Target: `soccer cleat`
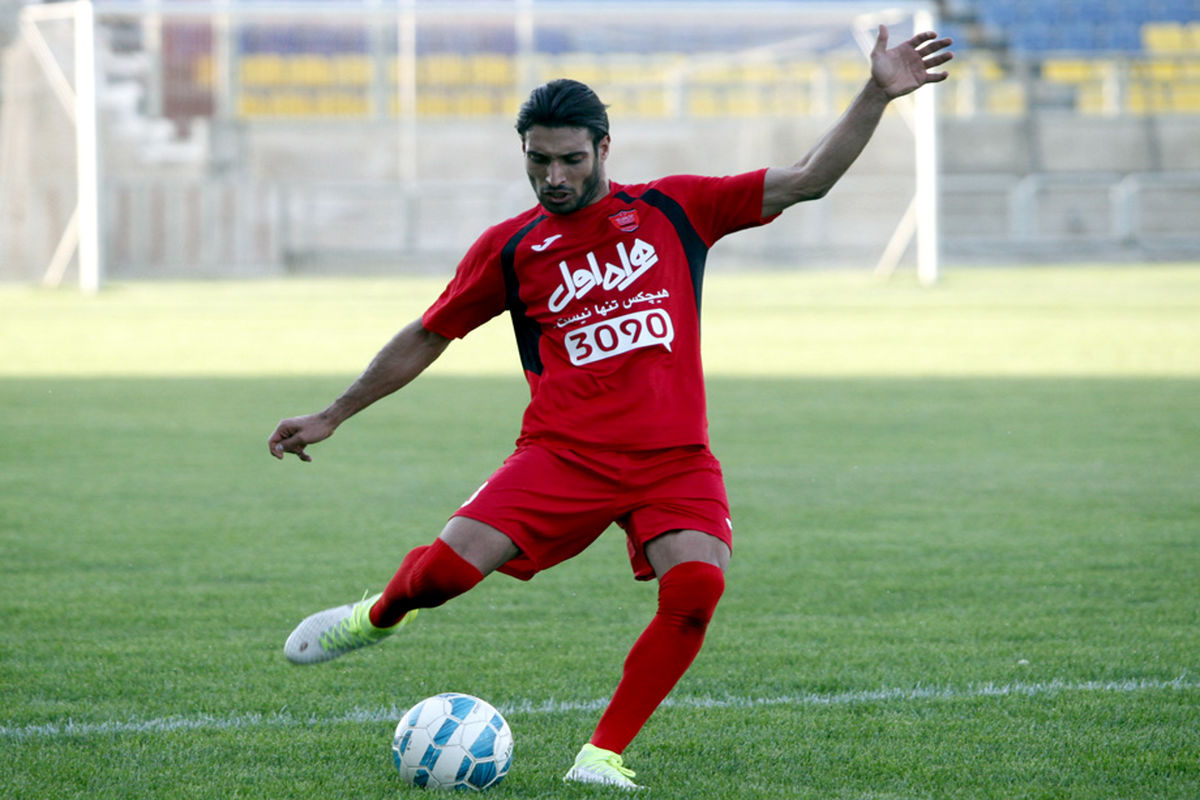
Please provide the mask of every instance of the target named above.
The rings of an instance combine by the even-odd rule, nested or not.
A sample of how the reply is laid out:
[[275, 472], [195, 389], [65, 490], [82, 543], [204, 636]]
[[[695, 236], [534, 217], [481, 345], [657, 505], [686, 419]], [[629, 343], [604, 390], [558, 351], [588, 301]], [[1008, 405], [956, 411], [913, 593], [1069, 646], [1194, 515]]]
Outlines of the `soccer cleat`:
[[634, 771], [625, 767], [621, 755], [595, 746], [589, 743], [584, 745], [576, 758], [573, 766], [563, 778], [564, 782], [599, 784], [605, 784], [630, 790], [645, 789], [631, 780], [635, 775]]
[[289, 636], [284, 647], [285, 656], [295, 664], [311, 664], [330, 660], [352, 651], [378, 642], [407, 625], [418, 614], [415, 609], [406, 613], [399, 623], [386, 629], [374, 628], [369, 619], [369, 611], [381, 595], [377, 594], [355, 603], [324, 610], [311, 615], [301, 622]]

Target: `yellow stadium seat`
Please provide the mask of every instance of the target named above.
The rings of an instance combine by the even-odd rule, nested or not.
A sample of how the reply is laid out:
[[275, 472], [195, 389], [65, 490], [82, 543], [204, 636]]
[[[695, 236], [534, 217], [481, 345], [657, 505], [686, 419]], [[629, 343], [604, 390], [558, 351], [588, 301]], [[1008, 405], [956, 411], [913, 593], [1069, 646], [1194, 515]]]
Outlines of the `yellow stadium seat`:
[[1098, 85], [1080, 86], [1076, 96], [1075, 106], [1077, 111], [1086, 114], [1099, 114], [1107, 111], [1104, 92], [1102, 87]]
[[345, 86], [368, 86], [372, 79], [372, 65], [370, 60], [367, 56], [359, 55], [339, 55], [331, 58], [330, 63], [335, 84]]
[[662, 53], [653, 57], [651, 63], [651, 70], [653, 78], [658, 81], [665, 81], [678, 74], [679, 69], [686, 65], [688, 57], [680, 53]]
[[1178, 84], [1173, 87], [1171, 102], [1172, 111], [1182, 113], [1200, 113], [1200, 83], [1188, 83], [1184, 84]]
[[417, 105], [418, 114], [424, 116], [445, 116], [451, 114], [452, 110], [451, 95], [440, 92], [424, 93], [418, 96]]
[[667, 115], [669, 107], [664, 92], [660, 89], [641, 89], [636, 91], [631, 101], [629, 110], [638, 116], [650, 118], [660, 118]]
[[1170, 54], [1186, 52], [1190, 45], [1190, 36], [1187, 30], [1183, 25], [1173, 22], [1150, 22], [1142, 25], [1141, 32], [1143, 48], [1152, 53], [1165, 53]]
[[1127, 97], [1127, 110], [1135, 114], [1153, 114], [1165, 112], [1171, 110], [1171, 100], [1170, 93], [1164, 86], [1153, 84], [1135, 84], [1130, 86]]
[[597, 91], [602, 100], [609, 105], [611, 115], [617, 117], [626, 117], [631, 115], [634, 101], [634, 90], [616, 85], [600, 86]]
[[239, 69], [242, 83], [248, 86], [254, 86], [269, 87], [282, 85], [287, 82], [285, 75], [284, 61], [280, 56], [273, 54], [259, 54], [245, 57], [241, 60]]
[[1092, 60], [1082, 59], [1060, 59], [1052, 58], [1044, 61], [1042, 68], [1042, 77], [1050, 82], [1073, 84], [1083, 83], [1093, 80], [1097, 77], [1097, 65]]
[[967, 64], [979, 78], [988, 81], [1000, 81], [1006, 79], [1006, 70], [991, 56], [970, 54]]
[[1149, 108], [1149, 102], [1147, 97], [1147, 93], [1144, 87], [1139, 85], [1134, 85], [1129, 87], [1125, 98], [1127, 111], [1136, 114], [1144, 114], [1148, 112]]
[[516, 70], [513, 58], [500, 54], [479, 54], [470, 58], [468, 66], [470, 82], [474, 85], [495, 86], [503, 86], [512, 85], [516, 79]]
[[1169, 82], [1178, 79], [1181, 75], [1181, 63], [1177, 59], [1161, 56], [1131, 61], [1129, 65], [1129, 74], [1132, 79], [1147, 82]]
[[285, 73], [288, 81], [291, 85], [311, 87], [329, 86], [334, 84], [334, 73], [330, 60], [320, 55], [298, 55], [285, 60]]
[[469, 85], [471, 81], [471, 71], [467, 58], [457, 54], [436, 54], [422, 57], [418, 61], [417, 65], [418, 83], [422, 85], [449, 86]]
[[647, 73], [647, 59], [637, 53], [621, 53], [610, 56], [607, 72], [609, 82], [635, 85], [644, 81]]
[[729, 92], [726, 99], [728, 112], [736, 116], [759, 116], [765, 113], [765, 106], [761, 93], [755, 88], [740, 87]]
[[548, 63], [547, 68], [550, 73], [550, 79], [562, 77], [570, 78], [592, 86], [600, 85], [608, 80], [606, 64], [593, 54], [578, 53], [576, 54], [567, 54]]
[[265, 105], [260, 97], [255, 94], [248, 93], [244, 93], [239, 96], [237, 103], [237, 113], [239, 117], [248, 118], [255, 118], [265, 115]]
[[985, 106], [989, 113], [1000, 115], [1020, 115], [1025, 113], [1027, 106], [1027, 100], [1024, 88], [1018, 81], [1006, 80], [991, 85], [988, 90]]
[[731, 84], [737, 82], [737, 75], [733, 66], [726, 62], [715, 62], [703, 63], [695, 69], [691, 71], [688, 77], [694, 83], [718, 86]]
[[369, 110], [369, 104], [366, 97], [360, 93], [344, 91], [320, 92], [314, 99], [314, 110], [317, 115], [339, 117], [356, 117], [365, 116]]
[[844, 59], [836, 61], [832, 66], [835, 77], [840, 81], [859, 83], [865, 82], [869, 75], [868, 69], [861, 59], [856, 59], [850, 60]]
[[777, 83], [784, 78], [784, 70], [776, 63], [751, 63], [743, 66], [741, 73], [741, 79], [746, 82], [760, 84], [770, 84]]
[[264, 116], [275, 117], [295, 117], [312, 115], [314, 106], [311, 95], [307, 92], [293, 91], [276, 91], [262, 96], [260, 107]]
[[452, 108], [454, 113], [461, 116], [480, 116], [495, 113], [495, 103], [490, 92], [483, 91], [466, 90], [455, 93]]
[[718, 116], [723, 112], [718, 93], [710, 89], [693, 89], [688, 95], [688, 112], [692, 115], [702, 117]]

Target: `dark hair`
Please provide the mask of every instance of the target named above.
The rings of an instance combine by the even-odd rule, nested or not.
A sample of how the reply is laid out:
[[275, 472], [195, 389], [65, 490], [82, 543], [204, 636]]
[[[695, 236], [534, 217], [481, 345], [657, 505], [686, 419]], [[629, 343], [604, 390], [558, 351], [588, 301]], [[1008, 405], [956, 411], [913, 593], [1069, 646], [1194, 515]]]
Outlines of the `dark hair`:
[[553, 127], [586, 127], [591, 132], [594, 148], [609, 132], [609, 121], [605, 106], [591, 88], [580, 82], [569, 79], [556, 79], [534, 89], [519, 111], [515, 127], [521, 138], [534, 125]]

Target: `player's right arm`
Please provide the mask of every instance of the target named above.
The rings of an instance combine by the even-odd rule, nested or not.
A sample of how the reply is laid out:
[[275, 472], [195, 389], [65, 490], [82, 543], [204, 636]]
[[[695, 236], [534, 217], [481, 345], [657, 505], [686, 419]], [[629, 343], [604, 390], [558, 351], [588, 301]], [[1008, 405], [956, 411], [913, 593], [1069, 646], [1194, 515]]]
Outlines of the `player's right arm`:
[[279, 460], [287, 453], [294, 453], [303, 461], [313, 460], [305, 451], [306, 446], [328, 439], [342, 422], [378, 400], [398, 390], [413, 380], [442, 354], [451, 340], [426, 329], [419, 318], [403, 328], [382, 348], [359, 378], [322, 412], [281, 420], [268, 441], [270, 453]]

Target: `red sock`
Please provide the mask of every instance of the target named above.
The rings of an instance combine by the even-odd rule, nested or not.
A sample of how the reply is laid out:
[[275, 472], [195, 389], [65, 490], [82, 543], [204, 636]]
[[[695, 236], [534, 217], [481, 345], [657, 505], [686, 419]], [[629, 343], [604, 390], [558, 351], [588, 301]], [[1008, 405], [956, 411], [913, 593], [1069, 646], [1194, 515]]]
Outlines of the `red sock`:
[[464, 559], [440, 538], [430, 545], [417, 547], [408, 553], [397, 572], [385, 588], [381, 597], [369, 611], [371, 624], [380, 628], [392, 627], [409, 611], [418, 608], [428, 608], [438, 606], [474, 587], [484, 576], [478, 569]]
[[724, 575], [720, 568], [707, 563], [691, 561], [678, 564], [659, 579], [658, 612], [628, 654], [620, 682], [590, 741], [595, 746], [621, 754], [689, 667], [699, 651], [709, 622], [724, 588]]

